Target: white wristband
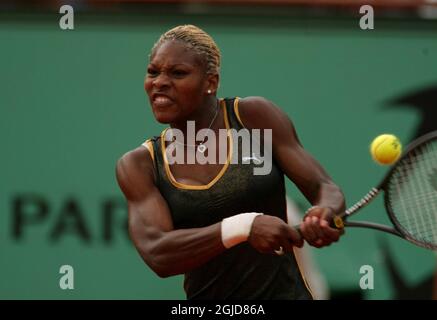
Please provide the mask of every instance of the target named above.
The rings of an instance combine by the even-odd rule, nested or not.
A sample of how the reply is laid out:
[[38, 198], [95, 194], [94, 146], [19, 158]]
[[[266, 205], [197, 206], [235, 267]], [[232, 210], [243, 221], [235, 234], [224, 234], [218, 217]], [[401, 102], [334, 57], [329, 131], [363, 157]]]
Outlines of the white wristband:
[[238, 244], [247, 240], [249, 236], [253, 222], [256, 216], [262, 215], [262, 213], [250, 212], [248, 213], [244, 213], [232, 216], [228, 218], [223, 219], [221, 225], [221, 236], [223, 245], [227, 248], [230, 248]]

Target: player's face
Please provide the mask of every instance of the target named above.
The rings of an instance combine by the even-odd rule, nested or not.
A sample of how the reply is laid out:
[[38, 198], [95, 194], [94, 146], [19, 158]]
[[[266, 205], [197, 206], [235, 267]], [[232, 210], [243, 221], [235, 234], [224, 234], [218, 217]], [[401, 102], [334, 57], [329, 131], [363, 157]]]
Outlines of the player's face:
[[195, 110], [203, 103], [208, 86], [207, 75], [205, 71], [205, 67], [199, 56], [192, 52], [189, 48], [179, 41], [167, 41], [157, 48], [151, 57], [150, 62], [147, 68], [147, 74], [145, 80], [145, 87], [155, 118], [161, 123], [175, 123], [188, 120]]

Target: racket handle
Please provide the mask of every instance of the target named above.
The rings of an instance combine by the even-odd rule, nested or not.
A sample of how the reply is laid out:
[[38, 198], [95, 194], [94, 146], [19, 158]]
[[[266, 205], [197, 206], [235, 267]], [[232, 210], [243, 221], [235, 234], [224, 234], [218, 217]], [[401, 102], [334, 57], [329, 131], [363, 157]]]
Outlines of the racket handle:
[[344, 223], [344, 219], [340, 216], [339, 215], [335, 215], [333, 219], [330, 224], [331, 227], [334, 228], [339, 229], [343, 229], [345, 225]]
[[[339, 229], [343, 229], [345, 226], [344, 219], [340, 216], [336, 215], [331, 222], [330, 225], [333, 228]], [[302, 240], [303, 239], [304, 239], [302, 232], [300, 228], [300, 225], [295, 225], [294, 227], [295, 229], [299, 234]]]

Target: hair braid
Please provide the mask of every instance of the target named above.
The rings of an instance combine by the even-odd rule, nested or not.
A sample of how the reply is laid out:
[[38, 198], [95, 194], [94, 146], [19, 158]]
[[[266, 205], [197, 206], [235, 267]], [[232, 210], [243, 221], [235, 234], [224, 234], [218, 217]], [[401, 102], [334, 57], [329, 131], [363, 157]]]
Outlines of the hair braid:
[[221, 56], [220, 51], [214, 40], [213, 40], [211, 36], [201, 29], [193, 25], [182, 25], [171, 29], [164, 33], [154, 45], [152, 49], [152, 56], [156, 49], [166, 41], [173, 40], [177, 40], [182, 42], [194, 50], [193, 51], [202, 57], [206, 64], [206, 72], [209, 74], [219, 74]]

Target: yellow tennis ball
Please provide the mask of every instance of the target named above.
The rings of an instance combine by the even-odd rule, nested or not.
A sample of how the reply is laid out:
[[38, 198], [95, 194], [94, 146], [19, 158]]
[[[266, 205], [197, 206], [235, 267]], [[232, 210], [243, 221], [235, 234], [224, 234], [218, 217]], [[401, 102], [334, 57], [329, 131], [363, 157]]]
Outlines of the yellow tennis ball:
[[382, 134], [375, 138], [372, 142], [370, 148], [370, 152], [374, 161], [379, 164], [386, 165], [392, 164], [398, 160], [402, 152], [402, 146], [398, 138], [391, 134]]

